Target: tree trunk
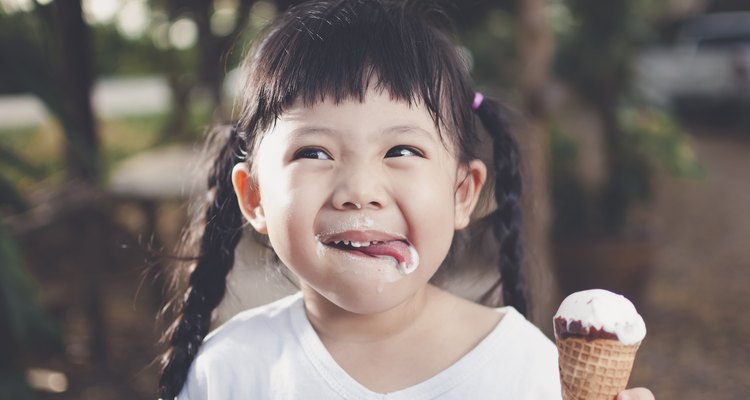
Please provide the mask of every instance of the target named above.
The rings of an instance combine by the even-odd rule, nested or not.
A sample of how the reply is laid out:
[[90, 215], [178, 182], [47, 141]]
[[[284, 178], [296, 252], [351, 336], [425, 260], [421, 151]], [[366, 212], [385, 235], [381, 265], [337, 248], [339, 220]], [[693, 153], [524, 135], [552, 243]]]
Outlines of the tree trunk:
[[547, 113], [544, 94], [548, 84], [553, 50], [553, 38], [546, 21], [545, 0], [522, 0], [519, 5], [519, 17], [520, 80], [526, 117], [523, 122], [519, 142], [526, 159], [525, 166], [525, 200], [524, 204], [525, 218], [524, 224], [527, 260], [525, 267], [531, 295], [530, 310], [530, 319], [546, 333], [550, 335], [553, 308], [557, 301], [557, 291], [550, 264], [549, 238], [550, 220], [550, 202], [548, 186], [548, 152], [546, 126]]
[[199, 71], [200, 81], [208, 90], [214, 111], [214, 119], [224, 121], [229, 119], [231, 108], [225, 105], [223, 100], [223, 84], [226, 73], [226, 61], [227, 53], [244, 28], [247, 23], [249, 12], [255, 0], [241, 0], [237, 6], [237, 19], [234, 29], [224, 36], [217, 36], [211, 31], [210, 22], [213, 11], [213, 3], [200, 0], [192, 3], [191, 7], [197, 23], [199, 32], [198, 49], [200, 54]]
[[190, 6], [198, 28], [198, 37], [197, 46], [199, 55], [198, 66], [198, 74], [200, 83], [204, 85], [208, 92], [211, 104], [210, 107], [221, 115], [223, 111], [219, 108], [222, 102], [221, 87], [223, 79], [223, 69], [224, 65], [221, 59], [225, 49], [219, 37], [215, 36], [211, 30], [210, 22], [214, 7], [213, 2], [199, 0], [201, 1], [192, 1]]
[[62, 122], [64, 126], [67, 141], [65, 149], [69, 178], [95, 183], [98, 179], [98, 142], [90, 96], [93, 74], [92, 68], [89, 29], [83, 19], [80, 0], [61, 0], [57, 2], [58, 9], [61, 58], [61, 75], [57, 78], [61, 84], [65, 98], [63, 105], [65, 110]]

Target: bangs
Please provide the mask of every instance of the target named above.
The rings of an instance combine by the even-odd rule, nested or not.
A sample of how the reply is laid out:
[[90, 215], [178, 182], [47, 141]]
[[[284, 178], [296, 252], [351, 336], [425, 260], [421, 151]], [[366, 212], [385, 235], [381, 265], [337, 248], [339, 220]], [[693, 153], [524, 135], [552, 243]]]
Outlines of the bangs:
[[[373, 89], [387, 91], [392, 99], [403, 101], [409, 104], [422, 103], [434, 120], [439, 132], [442, 124], [452, 131], [473, 130], [473, 122], [469, 108], [472, 94], [465, 65], [448, 36], [437, 28], [428, 24], [423, 15], [418, 16], [415, 9], [403, 1], [386, 3], [364, 0], [341, 0], [332, 2], [312, 2], [297, 6], [273, 24], [253, 47], [245, 65], [246, 80], [239, 124], [242, 131], [255, 132], [266, 129], [295, 101], [301, 101], [306, 107], [329, 98], [336, 103], [349, 99], [363, 100], [370, 85], [376, 85]], [[466, 144], [464, 140], [452, 140], [462, 149]], [[453, 103], [466, 106], [451, 109]]]

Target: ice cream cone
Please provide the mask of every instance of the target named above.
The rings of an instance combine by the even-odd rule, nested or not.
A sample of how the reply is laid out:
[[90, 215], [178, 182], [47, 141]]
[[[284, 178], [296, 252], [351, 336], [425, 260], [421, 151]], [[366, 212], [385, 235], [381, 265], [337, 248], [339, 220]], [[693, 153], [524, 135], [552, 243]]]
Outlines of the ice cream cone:
[[627, 386], [636, 352], [641, 342], [627, 345], [617, 340], [607, 339], [591, 340], [575, 337], [556, 340], [559, 353], [559, 363], [563, 400], [613, 400], [617, 394], [624, 390]]
[[645, 323], [631, 302], [624, 297], [602, 289], [592, 289], [574, 293], [565, 298], [553, 320], [556, 341], [558, 349], [561, 390], [564, 400], [612, 400], [627, 387], [636, 352], [646, 334]]

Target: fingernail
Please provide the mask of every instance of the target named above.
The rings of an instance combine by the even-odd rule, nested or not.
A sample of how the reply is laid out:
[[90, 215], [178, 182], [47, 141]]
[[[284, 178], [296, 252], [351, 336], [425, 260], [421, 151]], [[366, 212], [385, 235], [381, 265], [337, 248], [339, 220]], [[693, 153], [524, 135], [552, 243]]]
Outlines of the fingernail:
[[629, 400], [630, 398], [630, 396], [624, 393], [623, 393], [619, 395], [618, 394], [617, 400]]

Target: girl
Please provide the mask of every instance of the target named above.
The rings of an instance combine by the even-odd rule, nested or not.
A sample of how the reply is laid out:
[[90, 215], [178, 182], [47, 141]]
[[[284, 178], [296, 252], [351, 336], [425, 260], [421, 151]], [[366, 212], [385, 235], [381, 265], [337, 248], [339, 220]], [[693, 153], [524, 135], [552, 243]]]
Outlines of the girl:
[[[267, 29], [247, 55], [240, 120], [219, 139], [221, 147], [212, 168], [202, 232], [197, 241], [199, 251], [177, 319], [167, 333], [171, 347], [165, 355], [159, 393], [163, 399], [401, 399], [561, 398], [555, 346], [522, 316], [527, 312], [521, 267], [519, 162], [515, 142], [506, 130], [495, 102], [473, 94], [466, 68], [449, 37], [429, 19], [429, 14], [401, 1], [369, 0], [314, 1], [291, 9]], [[500, 271], [503, 279], [484, 298], [490, 304], [501, 292], [504, 308], [492, 308], [466, 301], [433, 285], [434, 277], [451, 250], [455, 232], [467, 226], [489, 172], [476, 155], [478, 140], [473, 113], [477, 114], [493, 138], [496, 211], [487, 216], [500, 243]], [[253, 232], [266, 239], [278, 259], [292, 272], [301, 293], [240, 314], [207, 336], [212, 312], [224, 296], [226, 280], [246, 220]]]

